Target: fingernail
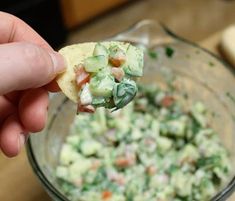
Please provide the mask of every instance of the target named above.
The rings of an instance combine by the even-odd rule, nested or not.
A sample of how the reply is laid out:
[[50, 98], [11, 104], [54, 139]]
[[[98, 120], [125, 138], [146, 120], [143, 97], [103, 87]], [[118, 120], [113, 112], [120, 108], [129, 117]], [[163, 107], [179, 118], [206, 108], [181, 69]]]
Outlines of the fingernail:
[[18, 142], [19, 152], [20, 150], [24, 145], [26, 141], [26, 135], [22, 133], [21, 133], [18, 138]]
[[64, 59], [61, 54], [58, 53], [54, 51], [55, 52], [51, 52], [49, 53], [51, 57], [53, 64], [54, 70], [56, 73], [60, 73], [64, 71], [65, 69], [65, 63]]

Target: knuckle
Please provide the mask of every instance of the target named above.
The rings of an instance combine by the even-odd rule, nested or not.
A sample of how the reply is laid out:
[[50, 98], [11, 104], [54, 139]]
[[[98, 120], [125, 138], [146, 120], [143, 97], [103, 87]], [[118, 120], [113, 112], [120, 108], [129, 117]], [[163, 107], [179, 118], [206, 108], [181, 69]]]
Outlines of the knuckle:
[[35, 64], [37, 61], [37, 64], [44, 62], [43, 61], [41, 58], [41, 51], [39, 47], [35, 45], [27, 43], [25, 43], [21, 44], [23, 45], [23, 54], [24, 60], [28, 62], [30, 64]]
[[23, 56], [25, 60], [26, 62], [27, 60], [28, 65], [33, 68], [35, 67], [40, 68], [42, 68], [49, 65], [47, 64], [50, 64], [50, 59], [44, 50], [40, 47], [36, 45], [28, 43], [23, 43], [24, 48], [23, 49]]

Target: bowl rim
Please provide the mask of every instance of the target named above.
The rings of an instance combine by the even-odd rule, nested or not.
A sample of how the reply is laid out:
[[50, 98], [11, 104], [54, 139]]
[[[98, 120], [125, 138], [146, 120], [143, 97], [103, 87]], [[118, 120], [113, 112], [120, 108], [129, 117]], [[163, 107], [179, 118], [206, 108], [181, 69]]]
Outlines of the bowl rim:
[[[141, 26], [141, 24], [154, 24], [162, 27], [163, 31], [174, 39], [178, 40], [194, 47], [198, 48], [208, 54], [219, 62], [225, 67], [229, 69], [231, 73], [235, 76], [235, 70], [231, 65], [221, 58], [215, 54], [208, 50], [193, 42], [181, 37], [177, 35], [173, 32], [166, 26], [162, 23], [149, 19], [147, 19], [139, 21], [130, 27], [125, 31], [117, 34], [109, 39], [114, 38], [119, 35], [134, 29], [136, 27]], [[59, 201], [70, 201], [56, 188], [53, 185], [47, 178], [39, 166], [37, 162], [36, 158], [34, 154], [31, 140], [31, 136], [29, 136], [29, 138], [26, 144], [26, 151], [29, 163], [30, 163], [32, 168], [34, 172], [37, 176], [47, 192], [54, 198], [59, 199]], [[233, 177], [227, 185], [227, 186], [220, 191], [212, 198], [211, 197], [211, 201], [224, 201], [228, 199], [233, 193], [235, 190], [235, 176], [233, 176]]]

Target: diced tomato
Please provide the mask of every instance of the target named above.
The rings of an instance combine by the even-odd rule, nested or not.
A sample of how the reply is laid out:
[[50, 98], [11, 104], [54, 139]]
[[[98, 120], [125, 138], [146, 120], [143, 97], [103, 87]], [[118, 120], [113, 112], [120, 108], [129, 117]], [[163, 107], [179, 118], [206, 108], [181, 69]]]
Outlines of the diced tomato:
[[165, 107], [169, 107], [173, 104], [175, 100], [174, 97], [170, 96], [166, 96], [162, 99], [161, 104], [161, 105]]
[[123, 157], [120, 157], [116, 159], [115, 164], [116, 166], [121, 167], [128, 167], [129, 166], [129, 162], [127, 158]]
[[126, 181], [124, 175], [120, 174], [119, 174], [116, 179], [115, 181], [120, 185], [125, 185]]
[[112, 66], [116, 67], [120, 67], [125, 61], [126, 60], [125, 57], [119, 57], [115, 58], [109, 58], [109, 62], [110, 62]]
[[77, 114], [79, 114], [81, 112], [94, 113], [95, 112], [95, 108], [91, 105], [82, 105], [78, 104], [77, 110]]
[[111, 72], [113, 76], [114, 76], [116, 80], [121, 81], [125, 74], [123, 69], [122, 68], [118, 68], [114, 67], [112, 69], [111, 67]]
[[90, 74], [86, 72], [84, 66], [82, 64], [78, 64], [80, 65], [76, 66], [75, 75], [76, 73], [76, 81], [78, 88], [80, 88], [85, 84], [90, 81]]
[[149, 165], [146, 169], [147, 174], [150, 175], [154, 175], [157, 171], [156, 167], [152, 165], [150, 167]]
[[102, 199], [105, 200], [109, 200], [112, 196], [112, 192], [111, 192], [107, 190], [105, 191], [103, 191], [102, 194]]
[[98, 160], [94, 160], [92, 163], [91, 169], [94, 170], [98, 169], [101, 165], [101, 162]]
[[119, 167], [124, 168], [135, 164], [136, 160], [135, 157], [128, 157], [130, 158], [126, 157], [118, 157], [115, 161], [115, 165]]

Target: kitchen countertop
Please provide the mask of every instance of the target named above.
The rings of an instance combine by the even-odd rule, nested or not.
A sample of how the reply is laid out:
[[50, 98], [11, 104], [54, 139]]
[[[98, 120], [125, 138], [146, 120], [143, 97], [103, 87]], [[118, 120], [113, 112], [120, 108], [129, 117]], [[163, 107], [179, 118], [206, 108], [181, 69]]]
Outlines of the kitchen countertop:
[[[11, 159], [5, 158], [1, 152], [0, 157], [0, 201], [49, 201], [51, 200], [41, 186], [36, 177], [33, 173], [27, 160], [25, 150], [23, 150], [18, 157]], [[107, 18], [107, 14], [105, 18], [101, 18], [93, 23], [85, 26], [80, 31], [72, 33], [68, 41], [68, 43], [93, 39], [96, 40], [104, 38], [122, 30], [125, 26], [114, 26], [114, 20], [117, 24], [123, 22], [127, 26], [131, 25], [127, 23], [138, 21], [136, 20], [140, 18], [152, 18], [156, 19], [161, 18], [154, 11], [153, 7], [158, 8], [160, 1], [145, 1], [146, 2], [141, 1], [133, 5], [128, 5], [128, 7], [120, 9], [119, 12], [112, 15]], [[218, 54], [217, 47], [220, 36], [220, 32], [225, 26], [235, 22], [230, 18], [224, 24], [220, 26], [214, 22], [213, 28], [201, 32], [197, 35], [190, 33], [188, 29], [192, 29], [191, 26], [183, 16], [177, 14], [177, 18], [183, 18], [177, 20], [183, 20], [182, 25], [176, 26], [174, 20], [168, 22], [169, 18], [166, 18], [165, 24], [169, 25], [173, 29], [181, 35], [194, 41], [201, 41], [200, 44], [204, 47]], [[230, 15], [230, 17], [233, 15], [235, 20], [235, 12], [231, 13], [231, 9], [235, 9], [235, 2], [230, 4], [232, 8], [226, 6], [229, 3], [221, 3], [223, 0], [214, 0], [215, 3], [214, 7], [230, 11], [223, 15], [220, 12], [219, 16], [222, 17]], [[170, 0], [162, 1], [163, 12], [170, 12], [166, 5]], [[136, 17], [130, 15], [131, 12], [136, 13], [144, 13], [143, 15]], [[110, 27], [110, 32], [103, 33], [101, 28], [105, 28], [106, 27]], [[171, 0], [173, 2], [190, 2], [187, 0]], [[180, 4], [173, 3], [173, 6], [180, 8]], [[212, 6], [212, 0], [208, 0], [208, 1]], [[126, 20], [126, 16], [130, 16], [128, 20]], [[202, 2], [201, 0], [193, 2]], [[199, 17], [196, 14], [195, 12], [195, 17]], [[190, 10], [185, 13], [190, 13]], [[182, 29], [178, 28], [182, 26]], [[156, 4], [152, 3], [156, 2]]]

